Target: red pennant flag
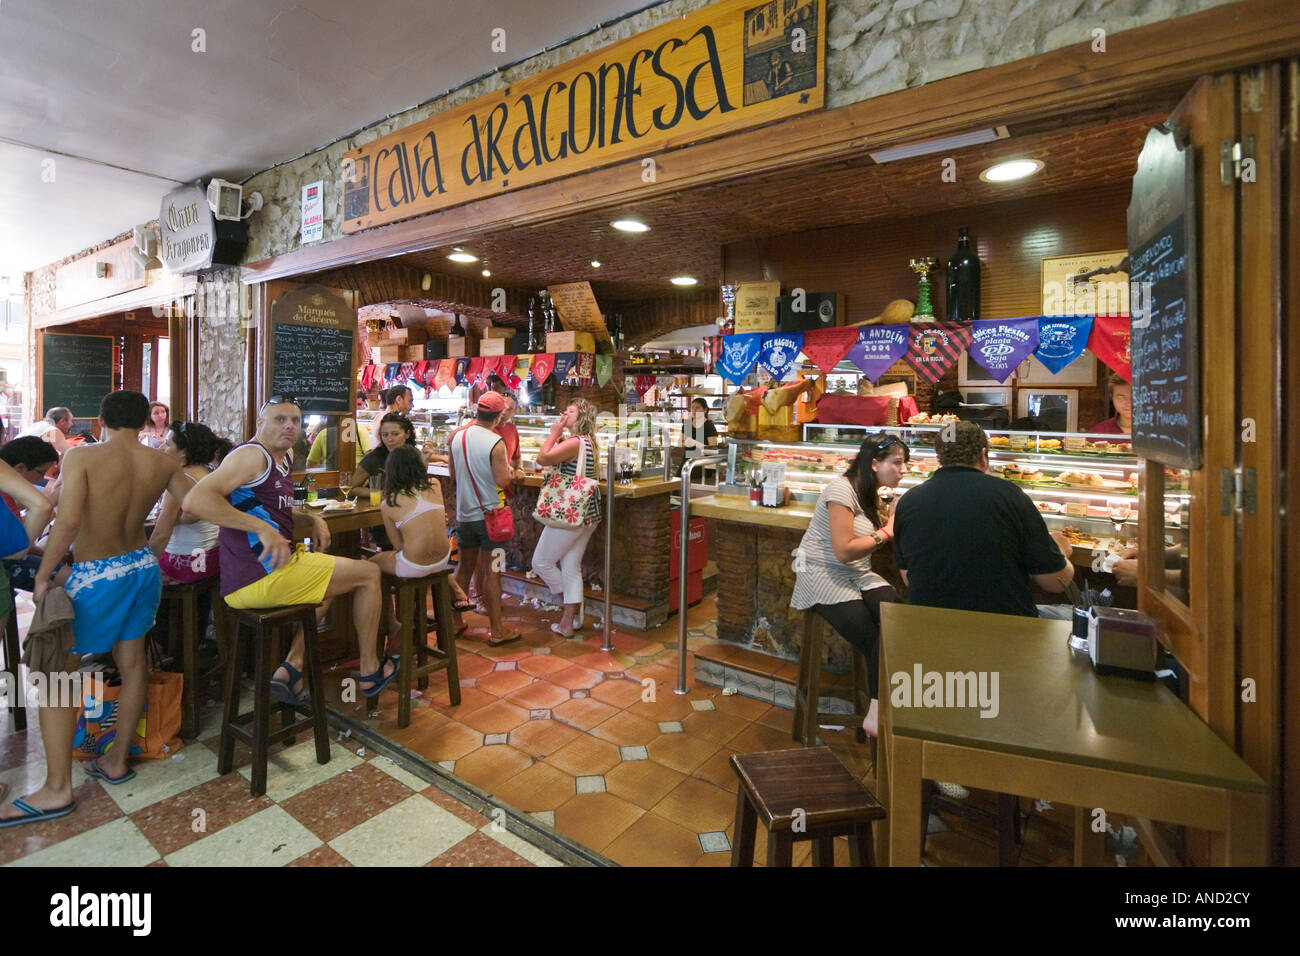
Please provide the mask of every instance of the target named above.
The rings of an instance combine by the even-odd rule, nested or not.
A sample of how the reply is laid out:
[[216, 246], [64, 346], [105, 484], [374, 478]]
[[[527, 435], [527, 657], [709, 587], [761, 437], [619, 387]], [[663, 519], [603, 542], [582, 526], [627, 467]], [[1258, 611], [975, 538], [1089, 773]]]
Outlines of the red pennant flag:
[[494, 374], [499, 376], [501, 362], [504, 356], [490, 356], [484, 358], [484, 362], [482, 376], [482, 380], [485, 386], [489, 383], [491, 378]]
[[483, 372], [485, 359], [480, 357], [470, 359], [466, 374], [466, 383], [472, 387], [477, 384]]
[[439, 361], [438, 368], [435, 378], [435, 386], [438, 390], [454, 382], [456, 361], [455, 359], [444, 359]]
[[844, 358], [857, 342], [859, 328], [853, 327], [808, 330], [805, 334], [801, 350], [806, 357], [824, 373], [829, 374], [838, 362]]
[[914, 323], [909, 326], [909, 348], [903, 360], [926, 380], [932, 383], [938, 382], [956, 362], [960, 354], [969, 348], [972, 340], [971, 328], [957, 323], [937, 322], [933, 323]]
[[423, 387], [428, 388], [428, 378], [427, 380], [430, 362], [422, 360], [416, 363], [414, 368], [413, 377], [416, 382]]
[[538, 384], [544, 384], [554, 368], [556, 356], [552, 353], [536, 353], [533, 358], [531, 366], [531, 371]]
[[635, 388], [639, 396], [644, 399], [645, 394], [656, 385], [656, 380], [655, 376], [649, 375], [639, 375], [635, 381]]
[[374, 364], [368, 364], [362, 368], [360, 383], [362, 389], [368, 392], [372, 387], [379, 372], [379, 367]]
[[1106, 365], [1121, 376], [1127, 381], [1131, 381], [1132, 372], [1130, 347], [1131, 343], [1130, 315], [1121, 314], [1109, 316], [1095, 315], [1087, 347], [1095, 355]]

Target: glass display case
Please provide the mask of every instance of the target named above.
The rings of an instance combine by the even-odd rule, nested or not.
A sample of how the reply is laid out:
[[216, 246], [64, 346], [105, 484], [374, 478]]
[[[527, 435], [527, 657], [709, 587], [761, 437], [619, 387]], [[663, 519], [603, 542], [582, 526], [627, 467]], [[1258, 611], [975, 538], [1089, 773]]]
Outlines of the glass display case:
[[[1119, 549], [1137, 544], [1139, 461], [1133, 454], [1129, 436], [1068, 433], [989, 431], [990, 472], [1018, 484], [1034, 502], [1051, 529], [1062, 531], [1077, 547]], [[808, 424], [804, 426], [805, 442], [785, 444], [757, 441], [729, 440], [727, 490], [738, 493], [747, 488], [749, 475], [766, 461], [786, 463], [786, 483], [795, 501], [814, 503], [831, 478], [846, 471], [866, 434], [884, 432], [900, 436], [910, 451], [909, 469], [897, 491], [881, 495], [887, 499], [921, 483], [940, 466], [933, 447], [939, 425], [867, 426]], [[1186, 481], [1177, 486], [1168, 476], [1165, 509], [1167, 546], [1185, 546], [1190, 497]]]

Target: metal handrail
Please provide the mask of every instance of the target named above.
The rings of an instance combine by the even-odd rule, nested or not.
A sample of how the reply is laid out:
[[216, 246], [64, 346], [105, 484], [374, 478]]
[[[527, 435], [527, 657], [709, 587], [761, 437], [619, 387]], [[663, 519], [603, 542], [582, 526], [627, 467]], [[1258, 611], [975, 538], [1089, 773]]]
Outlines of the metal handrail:
[[604, 566], [603, 642], [600, 649], [605, 652], [611, 652], [615, 649], [612, 644], [612, 566], [613, 512], [615, 496], [616, 446], [611, 444], [607, 451], [607, 488], [606, 509], [604, 517], [605, 525], [605, 555]]
[[692, 471], [700, 465], [721, 463], [728, 460], [726, 455], [710, 455], [685, 461], [681, 474], [682, 481], [680, 515], [681, 549], [679, 571], [679, 642], [678, 683], [673, 692], [681, 696], [690, 692], [686, 684], [687, 649], [687, 620], [689, 545], [689, 509]]

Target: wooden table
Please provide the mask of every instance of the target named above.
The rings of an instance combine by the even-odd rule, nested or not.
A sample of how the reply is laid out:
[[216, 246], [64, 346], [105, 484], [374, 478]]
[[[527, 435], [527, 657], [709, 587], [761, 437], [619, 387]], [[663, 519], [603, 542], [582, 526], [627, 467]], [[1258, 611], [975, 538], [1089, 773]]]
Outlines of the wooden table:
[[[1068, 622], [882, 603], [880, 723], [883, 759], [878, 790], [889, 811], [880, 835], [891, 865], [919, 865], [922, 829], [921, 780], [928, 779], [1061, 802], [1076, 807], [1076, 865], [1081, 862], [1083, 828], [1091, 823], [1093, 808], [1209, 830], [1211, 862], [1217, 865], [1266, 865], [1269, 859], [1267, 784], [1164, 685], [1095, 674], [1089, 662], [1067, 650]], [[923, 672], [982, 672], [998, 675], [997, 716], [982, 718], [978, 707], [893, 706], [896, 674], [915, 675], [917, 666]]]

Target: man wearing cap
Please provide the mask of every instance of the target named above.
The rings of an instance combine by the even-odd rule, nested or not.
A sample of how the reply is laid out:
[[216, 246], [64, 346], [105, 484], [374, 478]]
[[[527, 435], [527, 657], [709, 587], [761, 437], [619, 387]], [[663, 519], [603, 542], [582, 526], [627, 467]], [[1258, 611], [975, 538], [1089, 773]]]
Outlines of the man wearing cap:
[[487, 535], [484, 510], [505, 506], [505, 492], [512, 480], [503, 440], [493, 429], [505, 408], [505, 401], [499, 393], [488, 391], [480, 397], [476, 406], [476, 417], [472, 423], [455, 434], [449, 442], [450, 468], [455, 485], [459, 558], [455, 577], [462, 590], [468, 590], [471, 577], [477, 567], [482, 585], [482, 598], [491, 624], [490, 647], [520, 639], [521, 634], [505, 629], [502, 618], [500, 581], [492, 551], [504, 544], [491, 541]]

